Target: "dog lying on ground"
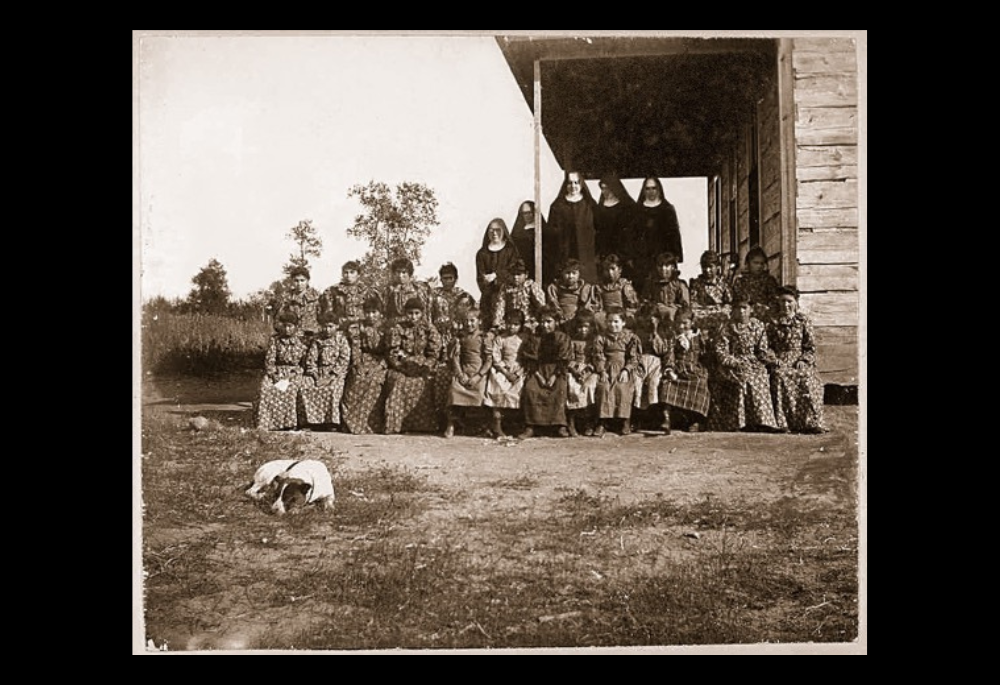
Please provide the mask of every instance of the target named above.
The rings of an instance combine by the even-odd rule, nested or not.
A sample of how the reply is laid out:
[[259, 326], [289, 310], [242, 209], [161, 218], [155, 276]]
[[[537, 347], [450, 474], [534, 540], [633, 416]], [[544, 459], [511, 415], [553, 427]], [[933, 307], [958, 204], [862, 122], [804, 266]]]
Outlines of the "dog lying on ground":
[[269, 461], [259, 467], [255, 474], [254, 479], [245, 492], [247, 496], [257, 501], [273, 502], [270, 507], [272, 512], [279, 514], [308, 505], [316, 505], [326, 509], [333, 509], [335, 497], [331, 476], [325, 464], [317, 460], [297, 460], [286, 459]]

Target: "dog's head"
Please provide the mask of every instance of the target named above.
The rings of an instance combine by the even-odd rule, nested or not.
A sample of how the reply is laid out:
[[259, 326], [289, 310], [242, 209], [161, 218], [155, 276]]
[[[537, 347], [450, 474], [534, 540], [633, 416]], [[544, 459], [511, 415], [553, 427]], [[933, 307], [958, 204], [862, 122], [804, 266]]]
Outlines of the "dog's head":
[[279, 514], [283, 514], [300, 509], [307, 504], [312, 484], [295, 478], [276, 479], [275, 485], [277, 490], [275, 498], [270, 511]]

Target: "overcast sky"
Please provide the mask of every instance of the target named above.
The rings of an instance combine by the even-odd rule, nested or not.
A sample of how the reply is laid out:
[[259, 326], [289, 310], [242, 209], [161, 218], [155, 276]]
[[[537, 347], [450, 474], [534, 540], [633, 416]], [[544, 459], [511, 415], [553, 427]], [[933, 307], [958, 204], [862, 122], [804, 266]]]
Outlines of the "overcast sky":
[[[375, 181], [422, 181], [437, 192], [440, 224], [428, 241], [416, 275], [427, 278], [449, 259], [460, 268], [460, 284], [475, 293], [474, 256], [489, 220], [500, 216], [511, 226], [520, 202], [533, 196], [533, 118], [493, 37], [320, 36], [142, 37], [139, 52], [139, 165], [142, 298], [186, 296], [193, 276], [213, 257], [225, 265], [234, 297], [244, 297], [277, 279], [294, 246], [284, 234], [301, 219], [312, 219], [324, 242], [322, 259], [314, 260], [312, 284], [321, 290], [339, 280], [341, 263], [361, 256], [368, 246], [345, 235], [360, 207], [346, 195], [350, 186]], [[667, 196], [678, 208], [688, 260], [683, 276], [697, 274], [696, 257], [707, 245], [706, 179], [665, 179]], [[546, 147], [543, 165], [543, 211], [556, 194], [563, 174]], [[635, 198], [641, 178], [625, 183]]]

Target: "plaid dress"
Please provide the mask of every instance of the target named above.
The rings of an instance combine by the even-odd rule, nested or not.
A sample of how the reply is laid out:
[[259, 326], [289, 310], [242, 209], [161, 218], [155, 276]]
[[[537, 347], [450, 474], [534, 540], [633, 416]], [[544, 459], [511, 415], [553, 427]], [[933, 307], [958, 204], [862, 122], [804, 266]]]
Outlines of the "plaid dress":
[[387, 375], [385, 413], [387, 434], [398, 433], [409, 430], [428, 432], [437, 431], [439, 422], [439, 407], [435, 400], [435, 377], [439, 368], [440, 336], [435, 328], [428, 322], [422, 320], [415, 324], [408, 322], [397, 324], [390, 329], [388, 358], [390, 369]]
[[598, 378], [593, 365], [594, 339], [571, 339], [573, 358], [568, 367], [567, 382], [567, 410], [574, 410], [584, 409], [596, 403], [596, 393]]
[[[779, 428], [786, 428], [794, 432], [825, 430], [823, 408], [823, 385], [817, 374], [814, 337], [811, 323], [807, 317], [800, 312], [789, 318], [778, 318], [768, 324], [767, 329], [768, 343], [777, 358], [777, 364], [773, 367], [771, 375], [771, 386], [776, 422]], [[796, 362], [805, 362], [806, 368], [799, 370], [795, 368]]]
[[300, 399], [307, 424], [341, 424], [341, 401], [351, 354], [350, 344], [345, 334], [338, 329], [330, 338], [314, 337], [305, 360], [305, 376], [300, 393]]
[[[520, 400], [525, 381], [525, 371], [521, 365], [519, 353], [525, 338], [525, 333], [519, 333], [511, 336], [498, 334], [492, 337], [490, 349], [492, 357], [492, 365], [490, 369], [483, 403], [487, 406], [503, 409], [520, 409]], [[503, 372], [503, 370], [515, 376], [515, 380], [511, 382]]]
[[774, 358], [768, 346], [764, 324], [754, 318], [744, 324], [731, 321], [720, 330], [714, 346], [719, 363], [718, 396], [713, 398], [710, 422], [715, 430], [734, 431], [747, 427], [762, 427], [777, 428], [771, 398], [768, 373], [764, 364]]
[[[525, 423], [530, 426], [563, 426], [567, 425], [566, 414], [566, 400], [567, 394], [566, 367], [572, 360], [572, 347], [570, 337], [561, 331], [557, 330], [552, 333], [530, 336], [521, 347], [523, 364], [527, 372], [522, 400], [525, 416]], [[540, 373], [544, 378], [555, 375], [555, 381], [550, 388], [543, 386], [535, 373]]]
[[383, 391], [386, 378], [385, 343], [385, 334], [379, 327], [363, 326], [354, 334], [349, 337], [351, 356], [341, 403], [341, 419], [343, 428], [353, 434], [381, 433], [384, 429]]
[[[271, 430], [294, 429], [299, 425], [298, 404], [299, 390], [302, 384], [303, 366], [308, 349], [307, 343], [299, 336], [286, 337], [275, 334], [270, 340], [265, 357], [265, 374], [261, 382], [257, 401], [254, 408], [254, 425], [260, 430]], [[282, 390], [274, 384], [288, 380], [288, 387]]]
[[[641, 345], [638, 337], [627, 328], [616, 334], [609, 332], [597, 336], [594, 343], [594, 367], [598, 374], [607, 373], [608, 382], [598, 381], [595, 398], [600, 418], [630, 418], [634, 394], [634, 382], [639, 366], [641, 354]], [[619, 376], [624, 369], [628, 374], [628, 380], [619, 381]]]
[[[663, 404], [694, 412], [704, 417], [708, 415], [710, 406], [710, 396], [707, 370], [703, 364], [702, 359], [705, 348], [700, 334], [683, 340], [679, 335], [667, 340], [657, 337], [664, 371], [660, 391], [660, 399]], [[672, 371], [678, 377], [675, 381], [667, 370]]]

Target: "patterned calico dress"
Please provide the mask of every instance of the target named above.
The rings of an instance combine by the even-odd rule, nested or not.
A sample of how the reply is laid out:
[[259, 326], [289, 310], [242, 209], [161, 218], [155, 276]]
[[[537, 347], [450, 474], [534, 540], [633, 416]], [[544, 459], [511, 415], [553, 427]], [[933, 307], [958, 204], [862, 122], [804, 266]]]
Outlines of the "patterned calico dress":
[[732, 298], [732, 289], [720, 276], [711, 280], [706, 279], [704, 275], [700, 275], [691, 281], [690, 290], [691, 304], [695, 319], [695, 324], [701, 335], [705, 337], [706, 346], [710, 351], [714, 344], [714, 337], [717, 331], [729, 321]]
[[748, 272], [741, 272], [735, 276], [732, 288], [734, 297], [745, 296], [750, 302], [752, 306], [752, 316], [765, 322], [771, 318], [772, 312], [771, 307], [775, 300], [779, 286], [775, 277], [766, 272], [758, 274], [752, 274]]
[[655, 347], [659, 338], [656, 321], [647, 316], [637, 316], [634, 321], [633, 331], [639, 339], [641, 351], [639, 364], [634, 377], [634, 393], [633, 406], [645, 410], [651, 405], [659, 404], [659, 390], [661, 382], [662, 364], [660, 356], [655, 352]]
[[[566, 379], [566, 368], [572, 360], [572, 345], [569, 336], [561, 331], [557, 330], [551, 333], [543, 333], [530, 336], [522, 346], [522, 363], [525, 368], [526, 374], [522, 404], [525, 414], [525, 423], [529, 426], [563, 426], [567, 425], [566, 414], [567, 384]], [[554, 383], [550, 387], [543, 386], [536, 373], [541, 375], [546, 379], [554, 375]]]
[[385, 355], [386, 336], [381, 328], [370, 326], [363, 326], [348, 337], [351, 347], [351, 357], [341, 404], [341, 419], [343, 428], [353, 434], [380, 433], [384, 431], [383, 391], [387, 373]]
[[442, 287], [438, 287], [432, 292], [431, 305], [431, 321], [441, 336], [442, 362], [448, 363], [447, 355], [452, 341], [456, 336], [462, 323], [459, 319], [463, 311], [475, 307], [475, 300], [469, 293], [458, 287], [453, 287], [449, 292]]
[[501, 287], [491, 324], [494, 329], [502, 328], [506, 312], [512, 310], [520, 310], [524, 316], [524, 328], [528, 331], [533, 332], [537, 326], [537, 320], [538, 312], [546, 305], [546, 294], [536, 282], [527, 278], [520, 286], [513, 283], [508, 283]]
[[384, 308], [384, 314], [386, 321], [389, 326], [402, 322], [405, 318], [405, 303], [412, 298], [418, 298], [424, 306], [425, 319], [430, 322], [432, 294], [430, 288], [426, 283], [412, 280], [406, 284], [392, 284], [386, 287], [382, 297], [382, 301]]
[[[261, 383], [254, 413], [254, 423], [257, 428], [263, 430], [277, 430], [297, 428], [299, 424], [298, 407], [298, 395], [302, 382], [303, 366], [308, 350], [308, 344], [298, 335], [288, 337], [273, 335], [269, 342], [265, 358], [265, 373]], [[288, 381], [287, 387], [283, 390], [274, 384]]]
[[600, 303], [595, 318], [598, 328], [602, 331], [606, 329], [605, 320], [605, 311], [611, 307], [620, 307], [625, 311], [626, 317], [633, 317], [639, 306], [639, 297], [631, 282], [627, 279], [620, 277], [614, 281], [600, 283], [594, 288], [596, 296]]
[[[708, 382], [708, 371], [701, 361], [705, 350], [701, 334], [696, 334], [690, 337], [676, 336], [666, 340], [658, 338], [657, 348], [660, 353], [664, 370], [660, 392], [660, 402], [669, 406], [691, 411], [706, 417], [709, 413], [711, 397]], [[667, 370], [672, 370], [677, 379], [672, 378]]]
[[311, 424], [341, 424], [341, 402], [351, 355], [350, 343], [343, 332], [337, 329], [332, 336], [325, 338], [320, 336], [314, 337], [305, 360], [305, 376], [300, 393], [300, 400], [304, 410], [305, 422]]
[[746, 427], [777, 428], [771, 398], [768, 373], [765, 364], [774, 358], [768, 346], [764, 324], [754, 318], [744, 324], [731, 321], [720, 329], [715, 345], [717, 358], [719, 363], [718, 396], [713, 398], [710, 420], [714, 430], [736, 431]]
[[[450, 345], [450, 361], [448, 368], [453, 372], [447, 402], [449, 406], [479, 407], [483, 404], [488, 376], [487, 372], [492, 360], [490, 335], [478, 331], [455, 338]], [[482, 373], [482, 377], [470, 387], [460, 384], [459, 373], [470, 377], [476, 374]]]
[[655, 313], [661, 320], [672, 321], [676, 311], [682, 307], [690, 307], [690, 293], [687, 284], [681, 279], [676, 277], [666, 281], [653, 277], [648, 281], [642, 296], [642, 300], [653, 304]]
[[568, 367], [567, 382], [567, 400], [566, 409], [571, 410], [577, 410], [584, 409], [595, 404], [598, 376], [595, 372], [593, 356], [594, 352], [594, 338], [588, 339], [571, 339], [573, 358]]
[[[487, 406], [502, 409], [519, 409], [521, 404], [521, 395], [525, 381], [525, 373], [520, 360], [520, 351], [526, 336], [523, 332], [514, 335], [498, 334], [492, 337], [490, 350], [492, 357], [492, 365], [490, 369], [483, 403]], [[516, 378], [513, 382], [506, 377], [505, 371]]]
[[320, 305], [320, 293], [312, 287], [307, 287], [302, 293], [287, 292], [278, 305], [276, 313], [293, 312], [299, 316], [299, 330], [307, 337], [314, 335], [319, 330], [318, 317]]
[[360, 321], [364, 318], [363, 305], [368, 298], [376, 294], [373, 290], [358, 283], [351, 284], [341, 283], [327, 289], [323, 294], [320, 301], [320, 312], [325, 313], [329, 312], [334, 314], [341, 323], [356, 321]]
[[[596, 393], [596, 401], [600, 418], [630, 418], [634, 395], [634, 382], [639, 366], [641, 354], [641, 344], [639, 338], [631, 331], [625, 329], [618, 333], [607, 332], [596, 336], [594, 346], [594, 362], [595, 370], [598, 374], [607, 373], [608, 382], [598, 381]], [[623, 382], [618, 379], [623, 370], [627, 372], [629, 378]]]
[[416, 324], [406, 321], [390, 328], [388, 357], [390, 369], [387, 375], [385, 413], [386, 420], [385, 433], [390, 434], [408, 431], [433, 432], [439, 429], [439, 405], [435, 400], [435, 377], [439, 369], [440, 337], [437, 331], [429, 322], [422, 320]]
[[560, 323], [564, 324], [574, 318], [578, 309], [582, 308], [595, 312], [600, 309], [600, 300], [597, 296], [593, 285], [580, 280], [576, 287], [568, 287], [559, 282], [554, 282], [549, 285], [546, 294], [548, 304], [556, 307], [560, 310], [562, 318]]
[[[769, 345], [777, 358], [777, 364], [771, 371], [771, 385], [775, 417], [778, 427], [796, 432], [821, 432], [825, 430], [823, 407], [823, 385], [817, 373], [814, 336], [810, 320], [803, 313], [797, 313], [791, 317], [776, 319], [767, 325], [767, 336]], [[805, 368], [798, 371], [795, 367], [797, 362], [804, 362]]]

